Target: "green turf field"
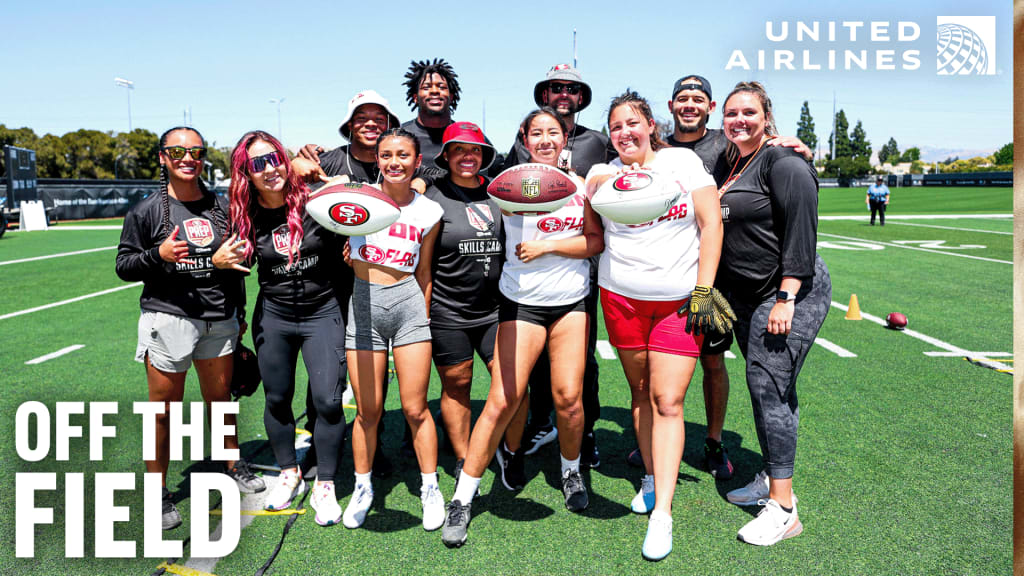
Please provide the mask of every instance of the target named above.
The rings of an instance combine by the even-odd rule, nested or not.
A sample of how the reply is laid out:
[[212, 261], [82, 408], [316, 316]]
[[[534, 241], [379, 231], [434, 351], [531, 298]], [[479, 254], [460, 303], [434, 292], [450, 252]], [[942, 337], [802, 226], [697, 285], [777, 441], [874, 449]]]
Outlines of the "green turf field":
[[[890, 220], [885, 228], [868, 226], [862, 190], [822, 190], [821, 215], [857, 215], [853, 220], [820, 220], [819, 251], [831, 269], [835, 304], [819, 336], [834, 347], [814, 346], [799, 380], [801, 420], [795, 487], [804, 534], [765, 550], [735, 541], [735, 532], [757, 511], [728, 505], [724, 493], [746, 483], [761, 467], [741, 358], [727, 359], [732, 385], [724, 440], [737, 469], [734, 480], [716, 483], [701, 466], [705, 421], [699, 369], [686, 400], [687, 444], [674, 503], [674, 553], [658, 564], [645, 563], [639, 554], [647, 519], [629, 512], [629, 502], [639, 486], [639, 472], [623, 460], [633, 445], [627, 386], [617, 359], [600, 359], [602, 415], [596, 430], [603, 465], [586, 475], [591, 492], [591, 507], [579, 517], [566, 512], [558, 485], [558, 451], [551, 445], [527, 460], [528, 486], [519, 493], [506, 492], [491, 467], [483, 481], [466, 547], [452, 551], [420, 527], [419, 476], [414, 462], [398, 455], [402, 428], [397, 393], [389, 398], [384, 450], [398, 467], [395, 476], [376, 483], [375, 505], [363, 529], [320, 528], [309, 514], [297, 518], [268, 574], [649, 574], [1001, 574], [1010, 572], [1012, 543], [1011, 376], [964, 360], [985, 355], [1012, 367], [1011, 346], [1012, 220], [979, 218]], [[110, 509], [96, 510], [92, 493], [98, 472], [136, 472], [138, 492], [118, 493], [115, 504], [131, 507], [133, 520], [116, 525], [116, 538], [136, 541], [139, 556], [143, 551], [141, 426], [130, 405], [147, 397], [143, 369], [133, 361], [140, 288], [134, 287], [15, 317], [19, 311], [127, 285], [115, 277], [113, 249], [6, 265], [14, 260], [117, 245], [117, 230], [10, 232], [0, 240], [0, 416], [0, 537], [6, 545], [0, 556], [0, 574], [153, 574], [161, 558], [93, 559], [94, 516], [109, 517]], [[118, 401], [118, 438], [106, 440], [104, 461], [90, 462], [87, 441], [72, 440], [70, 461], [23, 462], [14, 449], [14, 414], [20, 404], [34, 399], [52, 407], [58, 401]], [[36, 505], [54, 507], [58, 525], [36, 528], [36, 559], [14, 559], [15, 473], [58, 472], [58, 492], [40, 492]], [[1010, 212], [1011, 189], [969, 190], [940, 189], [916, 197], [894, 188], [891, 215]], [[223, 575], [256, 573], [279, 542], [287, 517], [256, 517], [242, 532], [239, 548], [207, 571]], [[85, 559], [64, 559], [65, 472], [85, 472]], [[240, 424], [243, 453], [263, 464], [273, 464], [262, 423], [262, 391], [242, 401]], [[216, 470], [210, 463], [177, 462], [170, 467], [169, 486], [179, 493], [184, 525], [164, 537], [184, 540], [191, 519], [188, 472]], [[889, 331], [868, 319], [853, 322], [842, 317], [853, 293], [866, 317], [905, 312], [915, 333]], [[337, 486], [343, 508], [353, 488], [351, 453], [347, 447]], [[440, 454], [442, 492], [451, 498], [453, 456]], [[85, 348], [37, 365], [24, 362], [78, 343]], [[489, 383], [479, 364], [473, 393], [479, 411]], [[300, 363], [295, 413], [302, 412], [305, 375]], [[199, 401], [197, 381], [191, 374], [186, 401]], [[430, 394], [435, 409], [440, 388], [435, 375]], [[947, 196], [956, 193], [960, 208], [947, 210]], [[85, 426], [88, 418], [77, 416], [71, 422]]]

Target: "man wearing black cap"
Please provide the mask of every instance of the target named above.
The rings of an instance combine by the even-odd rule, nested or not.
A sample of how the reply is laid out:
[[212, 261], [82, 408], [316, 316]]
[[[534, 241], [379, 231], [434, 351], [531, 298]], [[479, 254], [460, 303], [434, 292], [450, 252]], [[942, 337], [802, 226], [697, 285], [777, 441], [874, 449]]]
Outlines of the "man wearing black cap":
[[[534, 101], [538, 107], [549, 106], [561, 116], [567, 127], [567, 140], [559, 161], [560, 167], [570, 168], [583, 179], [594, 164], [605, 163], [618, 156], [608, 137], [604, 134], [575, 123], [578, 113], [587, 107], [592, 99], [592, 89], [582, 79], [580, 72], [568, 64], [559, 64], [548, 70], [546, 78], [534, 86]], [[542, 446], [555, 440], [558, 434], [549, 418], [554, 407], [550, 391], [550, 363], [542, 356], [536, 364], [530, 380], [530, 422], [523, 436], [522, 450], [527, 454], [533, 454]], [[596, 349], [597, 321], [591, 321], [584, 384], [583, 400], [585, 419], [583, 444], [581, 448], [581, 462], [595, 469], [601, 464], [593, 429], [600, 412], [598, 396], [598, 366], [595, 356]], [[530, 161], [530, 155], [518, 134], [505, 162], [504, 169]], [[591, 259], [591, 293], [587, 300], [587, 312], [593, 320], [597, 317], [597, 257]]]

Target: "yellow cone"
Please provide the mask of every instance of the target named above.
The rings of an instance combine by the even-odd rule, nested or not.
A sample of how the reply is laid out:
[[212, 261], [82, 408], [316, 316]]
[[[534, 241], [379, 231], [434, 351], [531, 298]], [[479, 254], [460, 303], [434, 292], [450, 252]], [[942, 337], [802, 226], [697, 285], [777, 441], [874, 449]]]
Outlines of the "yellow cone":
[[862, 320], [862, 317], [858, 301], [856, 294], [852, 294], [850, 300], [847, 312], [844, 319], [851, 320]]

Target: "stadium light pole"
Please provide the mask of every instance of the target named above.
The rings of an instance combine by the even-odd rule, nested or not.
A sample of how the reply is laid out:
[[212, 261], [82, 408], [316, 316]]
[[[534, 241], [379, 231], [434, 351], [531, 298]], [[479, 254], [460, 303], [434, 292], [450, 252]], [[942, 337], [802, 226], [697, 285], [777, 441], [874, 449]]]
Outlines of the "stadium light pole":
[[280, 98], [273, 98], [269, 99], [269, 103], [276, 104], [277, 108], [278, 132], [278, 139], [283, 142], [283, 137], [281, 125], [281, 105], [285, 100], [284, 96]]
[[128, 132], [132, 132], [131, 111], [131, 93], [134, 89], [134, 84], [132, 81], [115, 76], [114, 81], [116, 86], [123, 87], [125, 88], [128, 96]]

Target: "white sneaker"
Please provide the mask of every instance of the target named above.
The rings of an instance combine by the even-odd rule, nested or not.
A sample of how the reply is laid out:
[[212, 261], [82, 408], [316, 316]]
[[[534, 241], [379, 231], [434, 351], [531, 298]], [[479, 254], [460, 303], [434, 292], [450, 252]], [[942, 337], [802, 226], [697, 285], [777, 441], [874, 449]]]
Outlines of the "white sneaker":
[[802, 533], [803, 527], [798, 517], [796, 505], [796, 501], [794, 500], [792, 513], [786, 513], [776, 501], [772, 499], [759, 501], [764, 507], [758, 515], [739, 530], [737, 537], [741, 542], [762, 546], [770, 546], [782, 540], [797, 536]]
[[330, 526], [335, 525], [341, 521], [342, 511], [338, 503], [333, 482], [322, 482], [317, 481], [314, 486], [310, 503], [311, 507], [316, 511], [315, 521], [322, 526]]
[[264, 506], [266, 510], [280, 511], [290, 507], [294, 499], [299, 497], [306, 492], [306, 485], [298, 471], [290, 469], [281, 472], [264, 501]]
[[360, 527], [364, 522], [367, 514], [372, 504], [374, 495], [371, 484], [365, 485], [357, 485], [349, 503], [344, 511], [343, 520], [345, 527], [352, 529]]
[[641, 484], [641, 489], [633, 499], [631, 503], [631, 509], [634, 513], [641, 514], [646, 514], [653, 510], [655, 503], [655, 491], [653, 475], [644, 475]]
[[642, 553], [645, 558], [649, 560], [656, 561], [663, 559], [672, 551], [672, 531], [673, 521], [670, 515], [661, 511], [653, 511], [650, 516], [648, 528], [642, 549]]
[[765, 500], [769, 498], [769, 478], [766, 471], [762, 470], [756, 475], [752, 481], [745, 486], [741, 488], [733, 490], [727, 493], [726, 497], [729, 502], [739, 506], [752, 506], [757, 505], [760, 500]]
[[429, 531], [433, 531], [439, 529], [444, 523], [446, 512], [444, 498], [438, 486], [434, 485], [421, 487], [421, 498], [423, 514], [422, 521], [424, 530]]

